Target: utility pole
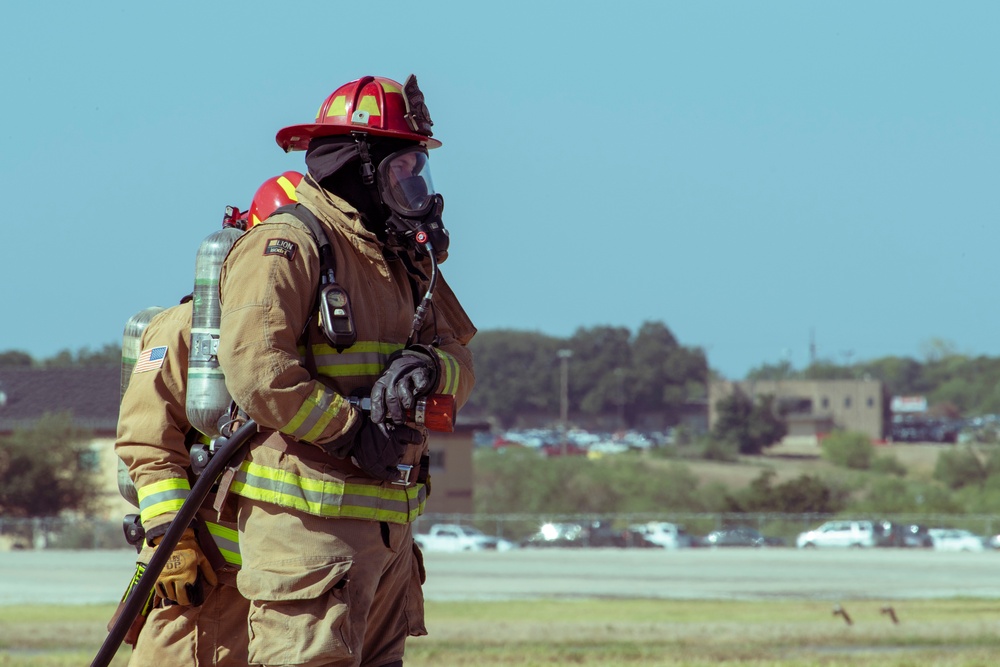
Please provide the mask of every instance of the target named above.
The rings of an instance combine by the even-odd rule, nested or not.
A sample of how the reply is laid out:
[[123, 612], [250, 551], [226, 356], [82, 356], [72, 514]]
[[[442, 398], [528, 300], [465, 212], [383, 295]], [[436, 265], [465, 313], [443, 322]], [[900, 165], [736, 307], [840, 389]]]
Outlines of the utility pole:
[[561, 364], [560, 401], [560, 406], [561, 454], [567, 455], [568, 408], [568, 362], [572, 355], [572, 351], [568, 349], [561, 349], [556, 352]]

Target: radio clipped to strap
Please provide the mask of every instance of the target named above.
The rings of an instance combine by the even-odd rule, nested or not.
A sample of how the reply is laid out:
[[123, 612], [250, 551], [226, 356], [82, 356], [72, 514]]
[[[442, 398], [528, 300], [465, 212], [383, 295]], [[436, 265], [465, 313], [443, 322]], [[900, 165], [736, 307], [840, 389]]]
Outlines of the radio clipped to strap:
[[294, 216], [304, 224], [313, 236], [319, 249], [321, 278], [317, 296], [320, 329], [331, 345], [340, 352], [356, 342], [357, 334], [353, 319], [349, 295], [345, 289], [335, 281], [335, 260], [330, 242], [319, 221], [311, 210], [299, 203], [295, 203], [279, 207], [274, 214], [286, 213]]

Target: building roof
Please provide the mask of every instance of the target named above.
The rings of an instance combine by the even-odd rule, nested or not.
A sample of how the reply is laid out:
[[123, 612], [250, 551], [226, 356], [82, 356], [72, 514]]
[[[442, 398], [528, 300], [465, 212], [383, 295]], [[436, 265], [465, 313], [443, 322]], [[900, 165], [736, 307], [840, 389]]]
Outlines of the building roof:
[[70, 412], [78, 426], [91, 430], [97, 435], [115, 435], [119, 408], [121, 373], [118, 367], [93, 367], [89, 368], [56, 368], [46, 369], [24, 368], [0, 368], [0, 392], [6, 396], [5, 403], [0, 396], [0, 433], [9, 433], [18, 428], [29, 428], [46, 413]]

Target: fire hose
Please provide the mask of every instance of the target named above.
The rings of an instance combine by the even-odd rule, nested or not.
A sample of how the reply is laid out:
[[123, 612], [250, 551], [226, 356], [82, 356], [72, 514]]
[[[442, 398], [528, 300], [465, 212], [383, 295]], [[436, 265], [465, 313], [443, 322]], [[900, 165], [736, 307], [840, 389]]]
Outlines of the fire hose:
[[159, 575], [185, 530], [189, 527], [197, 512], [211, 491], [222, 471], [247, 440], [257, 432], [257, 424], [250, 419], [228, 437], [221, 436], [213, 442], [213, 454], [159, 543], [143, 573], [130, 592], [118, 617], [92, 663], [90, 667], [107, 667], [117, 652], [131, 625], [146, 603]]

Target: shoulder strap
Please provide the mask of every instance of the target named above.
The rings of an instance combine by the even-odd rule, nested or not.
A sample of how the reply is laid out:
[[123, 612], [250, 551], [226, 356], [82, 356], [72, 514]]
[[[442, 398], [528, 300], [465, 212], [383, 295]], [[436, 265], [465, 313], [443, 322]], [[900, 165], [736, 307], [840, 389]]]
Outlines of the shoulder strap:
[[286, 213], [295, 217], [307, 227], [316, 242], [319, 249], [321, 274], [328, 278], [327, 282], [334, 282], [335, 262], [331, 244], [319, 220], [312, 211], [300, 203], [292, 203], [277, 208], [271, 215]]
[[[314, 313], [318, 309], [320, 290], [323, 285], [335, 283], [335, 260], [332, 248], [328, 237], [316, 215], [310, 209], [299, 203], [291, 203], [278, 208], [271, 215], [286, 213], [296, 218], [305, 225], [316, 242], [319, 250], [320, 258], [320, 270], [321, 278], [314, 305]], [[306, 353], [306, 366], [314, 377], [318, 377], [318, 371], [313, 354], [313, 350], [306, 340], [310, 320], [306, 322], [300, 335], [300, 343], [305, 343]], [[342, 348], [337, 347], [337, 352], [343, 352]]]

